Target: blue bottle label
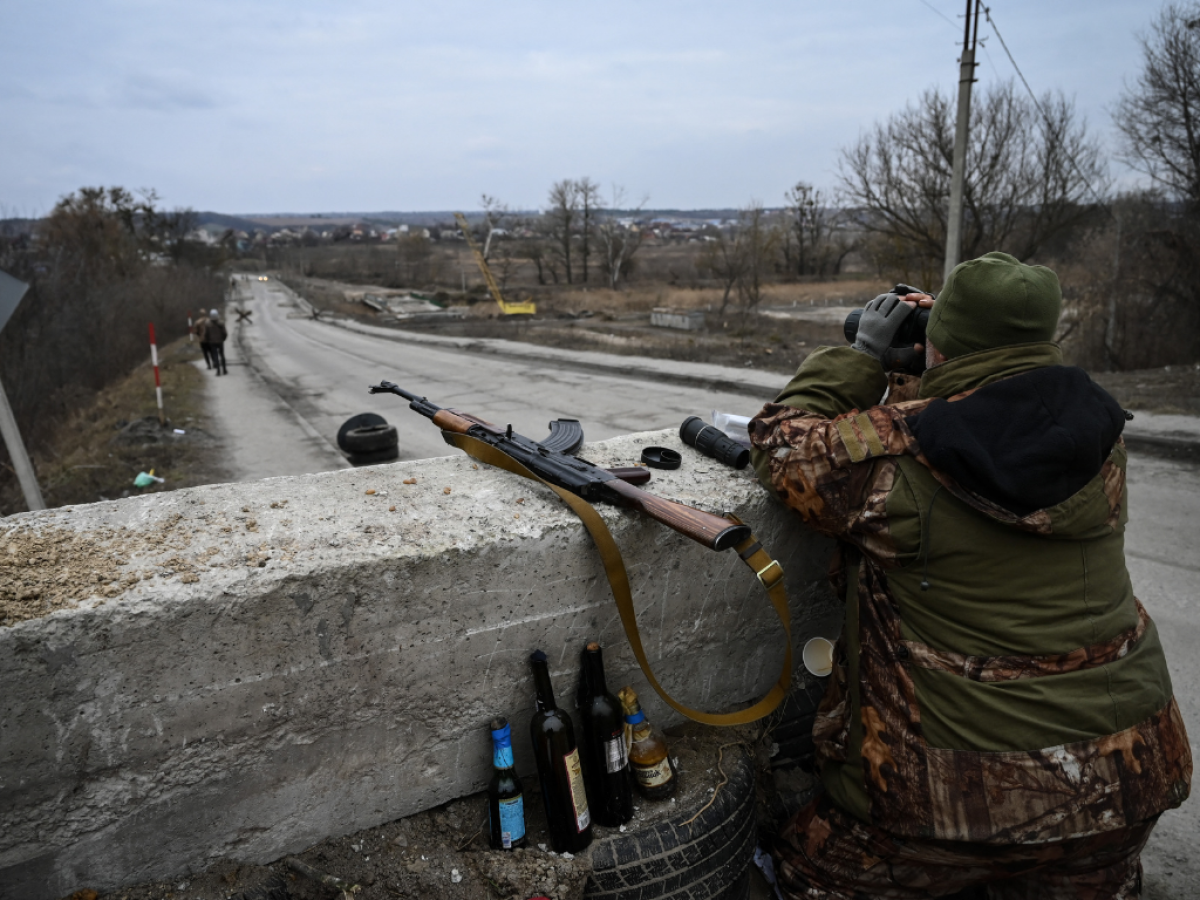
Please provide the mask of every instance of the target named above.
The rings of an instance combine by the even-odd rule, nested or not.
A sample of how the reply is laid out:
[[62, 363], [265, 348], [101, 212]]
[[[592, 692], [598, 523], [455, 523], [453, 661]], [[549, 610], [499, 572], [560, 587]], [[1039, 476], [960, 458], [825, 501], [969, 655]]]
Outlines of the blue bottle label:
[[504, 849], [508, 849], [516, 842], [525, 837], [525, 824], [523, 806], [523, 795], [518, 797], [500, 800], [498, 804], [499, 808], [501, 845]]

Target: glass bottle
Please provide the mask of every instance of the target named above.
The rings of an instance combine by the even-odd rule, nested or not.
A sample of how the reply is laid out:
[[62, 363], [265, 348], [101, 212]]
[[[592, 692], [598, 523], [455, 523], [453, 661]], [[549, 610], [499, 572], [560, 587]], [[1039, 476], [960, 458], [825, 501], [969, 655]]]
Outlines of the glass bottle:
[[530, 657], [535, 682], [537, 710], [531, 720], [530, 731], [553, 849], [557, 852], [578, 852], [586, 848], [592, 841], [591, 819], [573, 725], [568, 714], [555, 705], [546, 654], [538, 649]]
[[617, 827], [631, 820], [633, 813], [632, 788], [624, 731], [624, 722], [620, 702], [606, 689], [601, 646], [593, 641], [587, 645], [582, 654], [581, 678], [578, 695], [583, 737], [582, 746], [585, 778], [590, 808], [596, 821], [608, 827]]
[[621, 689], [619, 696], [624, 712], [624, 720], [630, 731], [628, 755], [635, 782], [641, 794], [651, 800], [666, 799], [674, 794], [678, 784], [678, 777], [665, 739], [660, 732], [652, 728], [641, 707], [633, 687], [628, 686]]
[[525, 846], [526, 838], [522, 786], [514, 766], [510, 726], [505, 718], [496, 718], [490, 724], [493, 747], [493, 774], [488, 787], [489, 829], [490, 846], [494, 849], [507, 850]]

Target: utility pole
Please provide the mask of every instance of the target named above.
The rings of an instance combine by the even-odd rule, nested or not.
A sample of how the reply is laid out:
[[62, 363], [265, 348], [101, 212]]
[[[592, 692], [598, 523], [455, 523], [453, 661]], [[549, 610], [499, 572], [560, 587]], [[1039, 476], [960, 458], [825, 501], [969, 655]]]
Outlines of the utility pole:
[[962, 55], [960, 61], [960, 71], [955, 138], [953, 150], [952, 176], [943, 279], [943, 285], [959, 261], [961, 245], [965, 171], [971, 96], [971, 86], [974, 81], [975, 53], [978, 34], [979, 8], [982, 0], [966, 0], [966, 9]]

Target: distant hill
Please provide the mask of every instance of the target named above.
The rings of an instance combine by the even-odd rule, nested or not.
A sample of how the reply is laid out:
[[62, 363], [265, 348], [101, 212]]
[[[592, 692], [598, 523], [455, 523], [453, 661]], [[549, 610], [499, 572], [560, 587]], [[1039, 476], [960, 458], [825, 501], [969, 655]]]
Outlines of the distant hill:
[[222, 229], [226, 228], [248, 232], [258, 229], [262, 230], [265, 226], [260, 222], [253, 218], [228, 215], [210, 211], [196, 212], [197, 226], [214, 225]]

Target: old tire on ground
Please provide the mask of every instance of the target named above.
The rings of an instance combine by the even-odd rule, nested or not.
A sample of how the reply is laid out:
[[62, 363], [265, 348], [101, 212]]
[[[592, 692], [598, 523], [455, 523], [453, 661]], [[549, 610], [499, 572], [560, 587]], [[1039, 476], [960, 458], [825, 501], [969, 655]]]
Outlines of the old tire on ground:
[[358, 466], [373, 465], [393, 460], [399, 458], [399, 451], [398, 446], [393, 446], [367, 453], [353, 453], [348, 456], [349, 460], [353, 465]]
[[396, 447], [398, 443], [398, 435], [395, 426], [383, 423], [354, 428], [347, 431], [343, 440], [343, 448], [347, 453], [356, 455], [376, 452]]
[[632, 833], [613, 835], [592, 845], [593, 871], [585, 887], [586, 900], [736, 900], [745, 896], [748, 889], [747, 873], [757, 840], [754, 769], [750, 757], [744, 752], [726, 754], [724, 769], [730, 776], [711, 804], [689, 825], [683, 824], [697, 812], [693, 809]]
[[344, 442], [345, 436], [350, 430], [373, 425], [386, 424], [384, 417], [374, 413], [363, 413], [350, 417], [341, 425], [337, 434], [337, 446], [345, 452], [351, 452]]

